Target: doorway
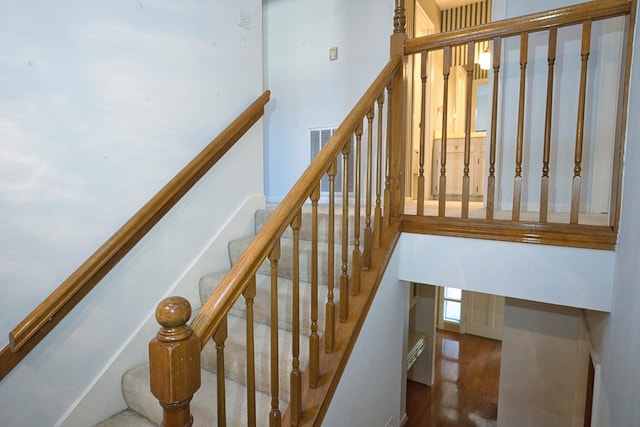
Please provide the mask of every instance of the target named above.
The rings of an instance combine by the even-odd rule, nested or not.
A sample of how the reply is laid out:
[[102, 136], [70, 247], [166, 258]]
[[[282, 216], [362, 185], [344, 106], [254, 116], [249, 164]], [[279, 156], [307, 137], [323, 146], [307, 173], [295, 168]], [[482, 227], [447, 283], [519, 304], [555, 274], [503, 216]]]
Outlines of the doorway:
[[438, 287], [438, 323], [438, 329], [461, 333], [474, 335], [497, 340], [501, 340], [504, 321], [504, 311], [505, 297], [463, 290], [451, 287]]

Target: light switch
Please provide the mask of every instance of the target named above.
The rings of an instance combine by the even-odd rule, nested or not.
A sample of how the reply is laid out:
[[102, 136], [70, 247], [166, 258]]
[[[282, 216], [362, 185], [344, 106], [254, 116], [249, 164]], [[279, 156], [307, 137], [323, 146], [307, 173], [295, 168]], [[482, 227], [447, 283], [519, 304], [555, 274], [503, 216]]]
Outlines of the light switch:
[[331, 47], [329, 51], [329, 58], [331, 61], [336, 60], [337, 60], [338, 54], [338, 48], [336, 47]]
[[251, 17], [249, 13], [239, 8], [238, 9], [238, 25], [248, 30], [252, 29], [251, 28]]

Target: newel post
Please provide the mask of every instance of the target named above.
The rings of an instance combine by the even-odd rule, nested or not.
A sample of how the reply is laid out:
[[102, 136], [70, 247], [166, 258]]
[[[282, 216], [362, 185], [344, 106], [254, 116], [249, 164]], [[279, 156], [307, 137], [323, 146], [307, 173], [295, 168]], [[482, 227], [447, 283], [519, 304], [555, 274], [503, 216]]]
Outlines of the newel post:
[[390, 218], [399, 218], [404, 209], [404, 189], [405, 185], [404, 170], [405, 149], [407, 88], [404, 76], [407, 59], [404, 53], [404, 46], [407, 38], [406, 29], [405, 0], [395, 0], [394, 27], [390, 42], [390, 57], [400, 56], [404, 59], [402, 65], [396, 73], [391, 82], [392, 92], [389, 102], [390, 128], [389, 170], [389, 177], [391, 194], [390, 213]]
[[149, 344], [150, 372], [150, 387], [153, 394], [159, 401], [163, 409], [163, 427], [190, 427], [193, 423], [193, 418], [190, 413], [190, 402], [194, 394], [201, 385], [200, 368], [200, 354], [201, 346], [200, 339], [193, 333], [187, 322], [191, 316], [191, 306], [186, 299], [179, 297], [168, 297], [159, 303], [156, 310], [156, 319], [161, 326], [156, 336]]

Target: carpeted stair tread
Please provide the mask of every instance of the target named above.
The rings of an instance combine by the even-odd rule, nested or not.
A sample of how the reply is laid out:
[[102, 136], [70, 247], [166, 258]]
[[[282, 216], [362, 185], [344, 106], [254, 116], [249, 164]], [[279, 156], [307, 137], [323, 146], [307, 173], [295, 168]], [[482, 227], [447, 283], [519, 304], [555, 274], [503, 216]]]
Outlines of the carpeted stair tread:
[[[255, 322], [269, 325], [271, 317], [271, 277], [266, 275], [256, 274], [256, 294], [253, 309]], [[278, 327], [288, 331], [292, 331], [292, 281], [284, 278], [278, 278], [278, 287], [279, 302], [278, 307]], [[300, 282], [300, 328], [302, 333], [308, 336], [311, 332], [311, 284], [306, 282]], [[227, 273], [223, 271], [203, 276], [200, 281], [200, 298], [203, 304]], [[327, 286], [318, 285], [318, 325], [324, 325], [325, 313], [325, 305], [327, 301]], [[246, 318], [246, 305], [243, 296], [234, 305], [230, 311], [229, 315]], [[338, 304], [339, 289], [334, 289], [334, 303]]]
[[[293, 251], [293, 240], [284, 238], [280, 240], [281, 249], [280, 247], [281, 258], [278, 262], [278, 276], [284, 278], [292, 279], [293, 275], [293, 258], [291, 255]], [[299, 245], [299, 259], [300, 281], [311, 282], [312, 250], [312, 242], [305, 240], [300, 240]], [[328, 285], [328, 248], [326, 244], [320, 244], [318, 247], [318, 283], [324, 285]], [[231, 241], [228, 246], [231, 264], [234, 265], [253, 239], [253, 237], [247, 237]], [[342, 249], [341, 245], [334, 245], [334, 283], [339, 283], [339, 279], [342, 271]], [[260, 266], [258, 273], [266, 275], [270, 275], [270, 263], [268, 257]], [[353, 247], [349, 246], [347, 250], [348, 259], [347, 266], [349, 273], [351, 270], [350, 259], [353, 251]], [[359, 249], [362, 251], [362, 244]]]
[[[240, 383], [246, 383], [246, 320], [232, 316], [228, 316], [228, 337], [225, 343], [225, 376]], [[257, 323], [254, 323], [254, 347], [256, 379], [255, 377], [256, 389], [266, 393], [270, 393], [271, 374], [270, 349], [270, 343], [271, 337], [270, 326]], [[279, 329], [278, 337], [279, 383], [280, 398], [289, 401], [290, 391], [290, 374], [291, 366], [292, 336], [290, 332]], [[202, 350], [202, 367], [215, 373], [217, 358], [215, 344], [212, 339]], [[304, 371], [308, 364], [308, 339], [304, 336], [300, 336], [300, 370]]]
[[[312, 212], [304, 210], [302, 214], [302, 225], [300, 229], [300, 240], [312, 240]], [[319, 210], [318, 217], [318, 242], [328, 242], [328, 213]], [[255, 229], [256, 233], [261, 229], [274, 211], [274, 207], [265, 209], [256, 211], [255, 220]], [[341, 241], [342, 231], [342, 209], [337, 209], [335, 214], [334, 237], [336, 242]], [[354, 217], [350, 214], [348, 223], [349, 237], [349, 244], [353, 245], [353, 237]], [[293, 234], [291, 227], [287, 227], [282, 237], [288, 239], [293, 239]], [[360, 222], [361, 228], [364, 229], [366, 222], [366, 217], [362, 216]], [[373, 215], [370, 219], [371, 223], [371, 227], [373, 227]], [[360, 236], [362, 240], [363, 232], [361, 231]]]
[[[149, 376], [149, 365], [145, 364], [129, 370], [123, 378], [123, 394], [130, 409], [140, 414], [158, 426], [162, 420], [162, 411], [157, 399], [150, 393]], [[201, 386], [191, 403], [191, 410], [194, 420], [194, 427], [217, 425], [216, 384], [216, 374], [203, 369]], [[246, 405], [246, 387], [227, 378], [225, 381], [226, 395], [227, 426], [247, 426]], [[269, 395], [256, 391], [257, 425], [268, 426], [268, 416], [271, 406], [271, 399]], [[279, 407], [282, 413], [287, 406], [288, 402], [281, 401]]]

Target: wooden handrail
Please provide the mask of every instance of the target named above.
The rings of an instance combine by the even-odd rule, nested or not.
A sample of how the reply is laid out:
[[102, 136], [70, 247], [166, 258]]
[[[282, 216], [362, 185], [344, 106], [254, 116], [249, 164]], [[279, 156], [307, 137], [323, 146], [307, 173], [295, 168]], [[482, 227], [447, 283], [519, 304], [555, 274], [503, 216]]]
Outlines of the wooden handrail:
[[9, 353], [5, 347], [0, 354], [1, 367], [0, 380], [59, 322], [146, 234], [216, 163], [264, 114], [264, 107], [270, 98], [270, 91], [266, 91], [258, 98], [225, 129], [110, 238], [18, 325], [10, 333]]
[[627, 0], [613, 0], [609, 1], [593, 1], [585, 3], [493, 22], [472, 27], [410, 39], [405, 42], [405, 55], [414, 54], [424, 51], [441, 49], [447, 46], [460, 45], [468, 43], [488, 40], [498, 37], [507, 37], [517, 35], [526, 32], [533, 32], [546, 30], [552, 27], [561, 27], [581, 23], [586, 20], [597, 20], [629, 14], [631, 9], [631, 2]]
[[348, 115], [327, 143], [275, 210], [263, 227], [204, 304], [199, 313], [194, 319], [191, 326], [195, 334], [199, 336], [204, 347], [223, 320], [225, 315], [240, 296], [251, 279], [269, 253], [274, 243], [290, 224], [299, 210], [314, 190], [320, 180], [335, 160], [342, 147], [343, 142], [351, 136], [380, 94], [391, 80], [402, 62], [402, 57], [398, 55], [391, 59]]

